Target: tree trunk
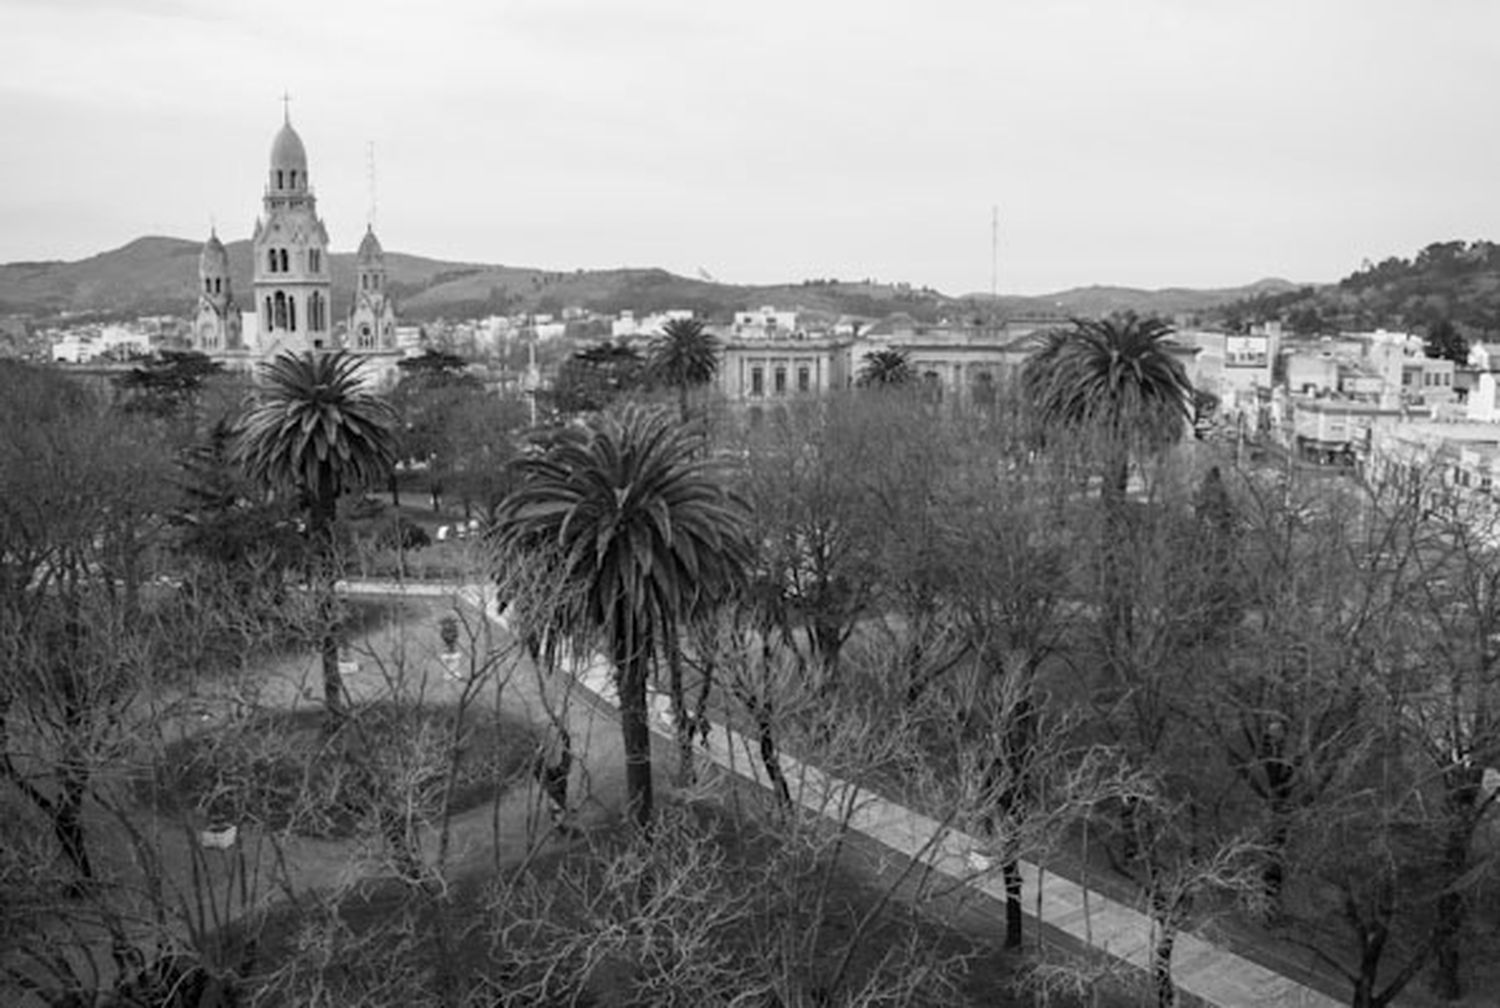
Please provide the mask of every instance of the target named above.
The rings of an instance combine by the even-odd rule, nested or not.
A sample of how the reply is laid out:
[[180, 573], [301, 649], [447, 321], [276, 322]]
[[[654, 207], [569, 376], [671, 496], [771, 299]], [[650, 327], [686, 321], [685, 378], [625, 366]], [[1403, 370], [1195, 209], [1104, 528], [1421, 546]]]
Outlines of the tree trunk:
[[1105, 640], [1112, 656], [1122, 656], [1128, 653], [1133, 634], [1133, 612], [1125, 583], [1123, 554], [1129, 535], [1129, 524], [1126, 513], [1129, 470], [1128, 455], [1122, 447], [1120, 457], [1110, 461], [1102, 492], [1104, 512], [1101, 574], [1104, 599], [1103, 627]]
[[1449, 767], [1444, 775], [1445, 807], [1449, 820], [1445, 838], [1443, 858], [1446, 887], [1436, 901], [1437, 919], [1434, 930], [1434, 966], [1431, 984], [1434, 993], [1445, 1000], [1459, 1000], [1463, 995], [1459, 938], [1468, 914], [1468, 894], [1455, 887], [1465, 873], [1482, 794], [1482, 767], [1458, 765]]
[[1266, 862], [1261, 876], [1269, 906], [1269, 913], [1274, 917], [1279, 917], [1283, 911], [1282, 896], [1285, 882], [1287, 849], [1290, 835], [1290, 797], [1281, 794], [1275, 780], [1271, 784], [1272, 796], [1269, 808], [1272, 824], [1268, 840]]
[[763, 765], [779, 801], [784, 808], [790, 809], [792, 802], [789, 787], [779, 761], [779, 752], [775, 741], [771, 705], [758, 702], [755, 706], [755, 719], [759, 750]]
[[690, 786], [696, 779], [693, 762], [693, 738], [694, 718], [686, 698], [680, 640], [674, 632], [668, 640], [668, 656], [670, 691], [678, 753], [678, 778], [681, 786]]
[[643, 654], [630, 654], [628, 648], [616, 646], [617, 689], [620, 705], [621, 728], [625, 755], [628, 812], [638, 827], [648, 830], [653, 816], [653, 800], [650, 738], [647, 703], [648, 666]]
[[[339, 665], [339, 646], [336, 615], [333, 605], [325, 606], [325, 619], [320, 641], [320, 647], [325, 707], [330, 727], [336, 727], [345, 712], [344, 691]], [[333, 590], [330, 583], [328, 590], [331, 595]]]
[[1023, 919], [1022, 880], [1018, 859], [1007, 856], [1002, 866], [1002, 876], [1006, 895], [1005, 912], [1006, 928], [1005, 947], [1009, 949], [1018, 949], [1022, 947], [1023, 939]]
[[1156, 940], [1152, 952], [1152, 972], [1158, 1008], [1174, 1008], [1177, 1004], [1177, 991], [1173, 981], [1171, 960], [1175, 943], [1176, 929], [1170, 918], [1171, 914], [1158, 910], [1153, 913], [1157, 930]]
[[325, 709], [324, 732], [330, 734], [339, 727], [345, 712], [345, 693], [339, 669], [339, 625], [336, 594], [334, 526], [338, 498], [332, 487], [318, 487], [311, 511], [310, 520], [314, 552], [315, 580], [319, 597], [318, 605], [321, 622], [319, 643], [321, 656]]
[[80, 888], [93, 880], [94, 872], [87, 852], [85, 830], [82, 816], [84, 800], [87, 789], [87, 773], [78, 767], [68, 767], [63, 770], [64, 776], [61, 791], [54, 806], [53, 825], [54, 833], [64, 853], [76, 871], [78, 878], [72, 888]]

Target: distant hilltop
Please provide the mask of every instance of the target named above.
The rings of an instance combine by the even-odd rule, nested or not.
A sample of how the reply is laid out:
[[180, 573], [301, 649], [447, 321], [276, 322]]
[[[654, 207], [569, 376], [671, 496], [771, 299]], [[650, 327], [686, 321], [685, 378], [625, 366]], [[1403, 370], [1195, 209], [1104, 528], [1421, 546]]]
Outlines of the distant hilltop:
[[[523, 312], [556, 312], [570, 305], [608, 314], [630, 309], [643, 313], [684, 307], [706, 317], [725, 317], [737, 310], [765, 305], [875, 318], [900, 310], [924, 322], [992, 308], [1005, 315], [1098, 315], [1125, 309], [1168, 316], [1205, 311], [1243, 299], [1297, 290], [1298, 285], [1282, 280], [1263, 280], [1240, 288], [1209, 290], [1174, 288], [1154, 291], [1120, 287], [1093, 286], [1033, 297], [1000, 296], [992, 305], [988, 294], [956, 297], [904, 284], [822, 279], [775, 285], [734, 285], [684, 277], [651, 267], [559, 272], [526, 267], [444, 261], [387, 250], [384, 258], [402, 319], [459, 318]], [[201, 242], [169, 237], [142, 237], [116, 249], [76, 261], [0, 263], [0, 313], [51, 317], [65, 312], [110, 315], [189, 315], [194, 305]], [[331, 254], [334, 314], [341, 318], [353, 294], [354, 252]], [[234, 290], [252, 290], [250, 242], [226, 242]]]

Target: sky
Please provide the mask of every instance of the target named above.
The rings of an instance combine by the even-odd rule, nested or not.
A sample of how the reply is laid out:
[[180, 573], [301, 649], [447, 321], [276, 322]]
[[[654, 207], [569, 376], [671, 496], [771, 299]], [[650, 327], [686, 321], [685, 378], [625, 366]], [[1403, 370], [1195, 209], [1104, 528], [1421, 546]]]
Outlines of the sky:
[[288, 102], [334, 250], [353, 250], [371, 216], [386, 249], [447, 259], [561, 270], [653, 266], [738, 284], [869, 278], [963, 292], [1037, 294], [1083, 285], [1230, 287], [1271, 276], [1318, 283], [1442, 239], [1500, 239], [1500, 4], [1490, 0], [696, 0], [133, 0], [0, 0], [0, 261], [85, 258], [143, 235], [248, 238], [259, 210], [271, 143]]

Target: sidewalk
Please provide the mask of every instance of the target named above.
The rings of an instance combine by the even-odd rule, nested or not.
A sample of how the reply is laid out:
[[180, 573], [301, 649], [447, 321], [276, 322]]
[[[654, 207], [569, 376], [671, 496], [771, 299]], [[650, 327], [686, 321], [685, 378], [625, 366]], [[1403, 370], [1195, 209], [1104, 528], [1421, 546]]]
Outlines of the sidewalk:
[[[783, 754], [781, 760], [795, 800], [805, 808], [823, 815], [847, 816], [850, 827], [893, 851], [928, 864], [935, 871], [1003, 903], [1005, 895], [1002, 881], [982, 853], [984, 842]], [[1144, 970], [1148, 970], [1153, 927], [1148, 915], [1088, 890], [1050, 871], [1044, 875], [1035, 864], [1021, 862], [1025, 914], [1087, 946]], [[1336, 1008], [1344, 1003], [1185, 931], [1175, 942], [1172, 974], [1180, 990], [1218, 1008]], [[755, 742], [725, 726], [714, 724], [708, 738], [707, 757], [725, 770], [768, 788]], [[612, 706], [616, 703], [610, 667], [598, 656], [577, 672], [578, 683]], [[673, 735], [668, 698], [658, 694], [651, 697], [652, 729], [668, 739]]]
[[[823, 815], [846, 817], [852, 829], [890, 850], [927, 864], [935, 871], [1002, 904], [1005, 898], [1003, 883], [984, 854], [985, 842], [783, 754], [780, 758], [795, 800], [803, 807]], [[1049, 871], [1044, 875], [1034, 863], [1022, 862], [1023, 902], [1026, 915], [1089, 947], [1143, 970], [1148, 969], [1153, 927], [1147, 915]], [[1342, 1002], [1187, 932], [1178, 936], [1173, 955], [1173, 976], [1180, 990], [1215, 1008], [1337, 1008]], [[704, 754], [724, 770], [768, 788], [755, 742], [723, 725], [713, 724]], [[361, 582], [345, 589], [358, 593], [443, 595], [464, 599], [504, 629], [507, 622], [495, 612], [492, 588], [476, 585], [426, 585]], [[574, 664], [574, 683], [611, 708], [617, 704], [611, 667], [598, 655]], [[673, 736], [670, 704], [666, 696], [654, 693], [649, 703], [654, 732], [670, 740]], [[583, 710], [573, 711], [583, 732], [610, 735]], [[590, 752], [588, 758], [604, 775], [610, 772], [596, 762], [600, 754]]]

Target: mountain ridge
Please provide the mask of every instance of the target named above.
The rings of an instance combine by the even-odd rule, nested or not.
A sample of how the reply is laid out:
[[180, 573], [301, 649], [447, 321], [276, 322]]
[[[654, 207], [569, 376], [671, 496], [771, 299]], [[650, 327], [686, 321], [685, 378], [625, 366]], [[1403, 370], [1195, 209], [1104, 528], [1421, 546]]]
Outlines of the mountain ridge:
[[[900, 310], [926, 322], [993, 307], [1005, 314], [1092, 315], [1127, 309], [1170, 316], [1201, 311], [1267, 292], [1283, 293], [1299, 286], [1274, 277], [1241, 287], [1200, 290], [1178, 286], [1156, 290], [1097, 284], [1037, 296], [972, 294], [956, 297], [904, 284], [815, 280], [774, 284], [742, 285], [679, 276], [659, 267], [622, 267], [564, 272], [521, 266], [440, 259], [396, 251], [384, 253], [391, 289], [402, 317], [418, 321], [441, 316], [450, 318], [519, 312], [557, 312], [571, 304], [610, 314], [626, 309], [645, 312], [688, 307], [708, 317], [726, 317], [734, 311], [767, 305], [840, 315], [879, 317]], [[83, 259], [20, 261], [0, 264], [0, 313], [47, 317], [76, 312], [118, 316], [157, 314], [187, 316], [194, 308], [200, 242], [163, 235], [146, 235]], [[250, 241], [225, 242], [237, 302], [248, 308], [253, 271]], [[353, 296], [354, 252], [329, 253], [335, 318], [347, 310]]]

